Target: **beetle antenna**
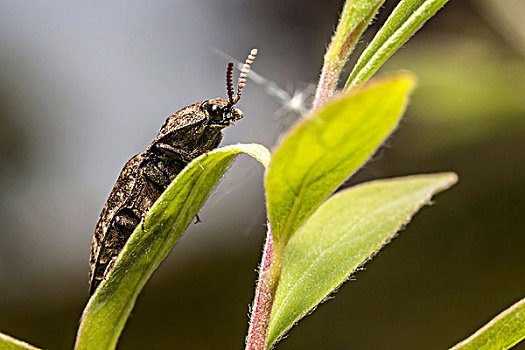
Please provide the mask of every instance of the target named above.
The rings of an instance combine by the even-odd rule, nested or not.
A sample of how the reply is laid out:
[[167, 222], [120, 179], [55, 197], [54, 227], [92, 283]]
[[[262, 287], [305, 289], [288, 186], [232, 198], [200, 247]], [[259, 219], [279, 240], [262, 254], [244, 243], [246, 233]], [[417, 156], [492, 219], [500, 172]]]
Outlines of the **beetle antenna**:
[[234, 68], [234, 63], [230, 61], [227, 65], [226, 76], [226, 81], [227, 93], [229, 102], [233, 105], [234, 103], [234, 90], [233, 81], [232, 77]]
[[237, 93], [236, 97], [232, 100], [233, 104], [237, 103], [240, 100], [243, 88], [245, 87], [246, 79], [247, 76], [249, 72], [251, 65], [253, 62], [258, 51], [254, 47], [251, 51], [244, 64], [238, 79]]

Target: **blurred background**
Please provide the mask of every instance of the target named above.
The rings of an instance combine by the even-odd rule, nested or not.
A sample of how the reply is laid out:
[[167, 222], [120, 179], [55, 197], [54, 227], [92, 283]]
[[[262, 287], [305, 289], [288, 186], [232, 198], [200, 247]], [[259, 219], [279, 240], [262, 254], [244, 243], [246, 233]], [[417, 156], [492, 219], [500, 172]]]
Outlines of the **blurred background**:
[[[291, 93], [315, 85], [327, 45], [343, 1], [252, 1], [228, 0], [87, 2], [0, 0], [0, 192], [0, 331], [47, 349], [71, 349], [81, 312], [88, 299], [88, 259], [94, 224], [125, 161], [148, 145], [167, 116], [196, 101], [225, 95], [225, 60], [214, 53], [216, 48], [242, 61], [253, 46], [260, 50], [253, 69]], [[279, 345], [278, 349], [444, 349], [456, 343], [525, 295], [525, 231], [523, 221], [525, 202], [525, 29], [525, 4], [520, 0], [450, 1], [381, 71], [408, 69], [419, 75], [420, 85], [399, 130], [349, 184], [385, 177], [451, 170], [459, 173], [460, 183], [435, 199], [435, 205], [422, 210], [404, 232], [316, 312], [302, 320]], [[265, 228], [262, 167], [253, 160], [240, 157], [199, 214], [203, 222], [192, 226], [143, 290], [121, 338], [120, 349], [241, 349], [244, 341]], [[273, 147], [291, 118], [276, 110], [283, 106], [250, 81], [239, 105], [246, 117], [227, 131], [223, 143], [256, 142]], [[361, 51], [398, 1], [388, 1], [358, 47]]]

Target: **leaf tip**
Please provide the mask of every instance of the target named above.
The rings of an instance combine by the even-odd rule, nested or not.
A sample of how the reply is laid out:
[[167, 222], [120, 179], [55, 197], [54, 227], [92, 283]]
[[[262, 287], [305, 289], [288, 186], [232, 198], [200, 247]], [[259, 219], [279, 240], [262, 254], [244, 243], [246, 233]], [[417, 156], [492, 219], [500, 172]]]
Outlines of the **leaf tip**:
[[445, 173], [436, 174], [441, 177], [442, 177], [442, 184], [441, 189], [444, 190], [449, 188], [456, 184], [459, 180], [459, 178], [457, 174], [453, 172], [443, 172]]
[[418, 78], [415, 74], [410, 71], [406, 70], [401, 70], [393, 74], [394, 78], [398, 80], [399, 81], [404, 82], [407, 86], [409, 90], [412, 90], [416, 88], [419, 82]]
[[408, 96], [417, 86], [419, 82], [417, 76], [413, 73], [407, 70], [399, 70], [401, 71], [394, 72], [378, 78], [371, 81], [372, 84], [377, 81], [378, 84], [389, 83], [402, 87]]
[[417, 76], [413, 73], [407, 70], [400, 70], [395, 72], [382, 75], [372, 79], [372, 80], [360, 83], [361, 84], [354, 85], [344, 91], [349, 91], [351, 95], [357, 93], [360, 91], [368, 89], [379, 88], [384, 87], [388, 89], [395, 87], [395, 90], [399, 92], [408, 97], [418, 85], [418, 80]]

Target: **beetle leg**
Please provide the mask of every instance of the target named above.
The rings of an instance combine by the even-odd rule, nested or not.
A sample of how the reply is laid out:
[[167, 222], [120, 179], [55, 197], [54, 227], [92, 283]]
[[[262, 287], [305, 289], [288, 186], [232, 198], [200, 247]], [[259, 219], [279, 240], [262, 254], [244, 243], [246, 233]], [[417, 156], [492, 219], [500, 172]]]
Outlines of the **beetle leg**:
[[129, 230], [132, 230], [138, 225], [139, 221], [135, 214], [131, 211], [127, 210], [120, 210], [115, 217], [115, 221], [117, 225]]
[[152, 162], [150, 162], [141, 168], [140, 172], [145, 184], [146, 191], [149, 198], [150, 198], [154, 201], [159, 197], [169, 184], [170, 180], [168, 176]]
[[114, 265], [118, 257], [119, 256], [114, 256], [110, 261], [106, 267], [106, 268], [103, 275], [103, 279], [106, 280], [109, 272]]
[[194, 158], [191, 153], [185, 151], [177, 148], [171, 145], [164, 143], [157, 143], [155, 146], [161, 153], [173, 159], [180, 160], [181, 160], [187, 163], [191, 161]]
[[215, 139], [211, 145], [210, 144], [209, 150], [206, 150], [207, 153], [210, 150], [217, 148], [220, 144], [222, 140], [223, 136], [221, 132]]
[[[140, 173], [143, 179], [146, 192], [147, 196], [153, 201], [157, 199], [167, 187], [171, 181], [169, 177], [163, 170], [158, 167], [156, 163], [153, 160], [148, 162], [141, 168]], [[142, 223], [141, 227], [144, 232], [148, 232], [144, 225], [144, 220], [147, 210], [141, 214], [142, 219]]]
[[143, 232], [147, 233], [149, 231], [145, 228], [144, 223], [145, 225], [145, 217], [149, 211], [149, 209], [147, 209], [147, 210], [143, 212], [141, 216], [142, 218], [142, 222], [141, 227]]
[[140, 221], [136, 215], [132, 211], [128, 210], [121, 210], [116, 214], [115, 218], [115, 222], [117, 230], [120, 236], [126, 240], [131, 234]]

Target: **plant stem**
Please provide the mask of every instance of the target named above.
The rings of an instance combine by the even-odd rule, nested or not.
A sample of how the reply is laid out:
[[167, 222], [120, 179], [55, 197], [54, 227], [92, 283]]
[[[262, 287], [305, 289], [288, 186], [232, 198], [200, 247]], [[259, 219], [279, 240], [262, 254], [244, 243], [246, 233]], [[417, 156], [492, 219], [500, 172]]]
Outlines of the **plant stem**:
[[340, 73], [342, 69], [342, 65], [334, 64], [330, 64], [325, 62], [321, 73], [314, 100], [313, 104], [313, 108], [317, 108], [323, 105], [330, 96], [332, 96], [336, 88], [339, 78]]
[[264, 350], [266, 345], [267, 333], [273, 304], [279, 280], [281, 260], [283, 250], [279, 249], [274, 253], [274, 241], [270, 227], [268, 230], [259, 271], [259, 277], [257, 285], [246, 343], [245, 350]]
[[[329, 47], [324, 57], [324, 64], [322, 69], [313, 104], [313, 109], [322, 106], [332, 95], [336, 89], [340, 74], [357, 41], [372, 19], [384, 0], [346, 0], [337, 28]], [[286, 245], [281, 239], [276, 242], [278, 246], [274, 247], [274, 240], [269, 226], [263, 252], [259, 274], [246, 343], [245, 350], [261, 350], [265, 349], [272, 308], [280, 277], [281, 261]]]
[[344, 5], [337, 28], [333, 36], [324, 58], [324, 62], [316, 92], [313, 104], [313, 108], [317, 108], [323, 105], [333, 94], [336, 89], [342, 69], [345, 65], [350, 54], [353, 50], [360, 36], [369, 24], [384, 1], [385, 0], [347, 0]]

